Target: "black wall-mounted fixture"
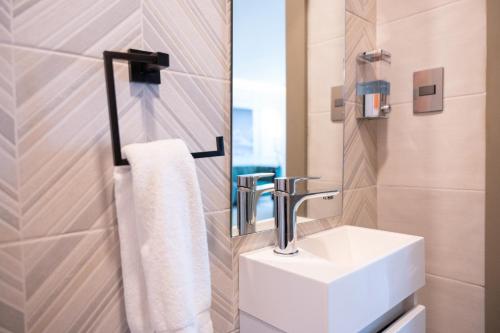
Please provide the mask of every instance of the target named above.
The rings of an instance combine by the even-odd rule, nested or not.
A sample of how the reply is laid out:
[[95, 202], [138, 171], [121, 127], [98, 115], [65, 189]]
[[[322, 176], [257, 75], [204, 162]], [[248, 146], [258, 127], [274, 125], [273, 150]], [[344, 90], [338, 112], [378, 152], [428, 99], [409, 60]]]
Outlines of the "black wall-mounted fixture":
[[[114, 78], [113, 60], [126, 60], [129, 64], [129, 68], [130, 82], [136, 82], [156, 84], [161, 84], [160, 70], [169, 67], [169, 55], [161, 52], [150, 52], [131, 49], [126, 53], [122, 52], [108, 51], [103, 52], [106, 85], [108, 101], [108, 106], [114, 164], [115, 166], [128, 165], [128, 161], [121, 156], [121, 150], [116, 93]], [[209, 157], [224, 156], [224, 146], [223, 137], [216, 137], [217, 151], [200, 152], [192, 153], [193, 158], [204, 158]]]

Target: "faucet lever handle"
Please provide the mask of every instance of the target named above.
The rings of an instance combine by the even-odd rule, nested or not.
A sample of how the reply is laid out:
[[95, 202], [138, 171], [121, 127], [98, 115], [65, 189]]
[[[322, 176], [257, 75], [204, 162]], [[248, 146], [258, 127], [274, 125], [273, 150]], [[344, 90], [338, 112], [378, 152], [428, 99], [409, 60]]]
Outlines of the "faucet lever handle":
[[283, 177], [275, 178], [275, 190], [289, 193], [293, 194], [294, 192], [295, 194], [296, 186], [299, 182], [303, 182], [308, 180], [312, 180], [319, 179], [322, 177], [308, 176], [303, 176], [299, 177]]
[[237, 186], [252, 189], [256, 188], [258, 180], [262, 178], [266, 178], [275, 176], [275, 174], [273, 173], [253, 173], [255, 174], [251, 174], [239, 175], [237, 178]]

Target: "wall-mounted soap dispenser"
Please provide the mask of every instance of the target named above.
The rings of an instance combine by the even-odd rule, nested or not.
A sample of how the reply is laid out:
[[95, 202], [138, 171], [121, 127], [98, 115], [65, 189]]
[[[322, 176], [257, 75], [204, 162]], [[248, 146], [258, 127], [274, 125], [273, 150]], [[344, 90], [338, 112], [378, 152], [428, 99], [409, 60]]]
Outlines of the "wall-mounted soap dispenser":
[[391, 54], [384, 50], [380, 49], [362, 53], [357, 56], [356, 89], [356, 98], [357, 118], [373, 119], [382, 118], [386, 118], [391, 108], [389, 103], [390, 87], [390, 83], [387, 78], [391, 60]]

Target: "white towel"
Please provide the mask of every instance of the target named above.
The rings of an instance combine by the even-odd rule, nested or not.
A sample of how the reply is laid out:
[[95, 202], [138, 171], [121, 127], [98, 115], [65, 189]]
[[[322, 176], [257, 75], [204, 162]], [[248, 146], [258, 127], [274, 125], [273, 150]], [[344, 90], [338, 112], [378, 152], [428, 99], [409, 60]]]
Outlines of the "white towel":
[[132, 333], [209, 333], [213, 332], [210, 316], [211, 292], [206, 229], [202, 207], [201, 195], [193, 158], [182, 140], [165, 140], [148, 143], [127, 145], [122, 151], [130, 163], [130, 167], [115, 167], [115, 192], [119, 230], [127, 321]]

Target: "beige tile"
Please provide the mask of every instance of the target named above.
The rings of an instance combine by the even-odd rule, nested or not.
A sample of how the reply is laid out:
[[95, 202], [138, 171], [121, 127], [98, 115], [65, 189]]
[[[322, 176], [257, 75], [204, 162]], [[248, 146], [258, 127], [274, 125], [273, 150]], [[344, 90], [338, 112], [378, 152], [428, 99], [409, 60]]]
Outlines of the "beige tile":
[[346, 0], [346, 10], [360, 17], [373, 23], [375, 23], [377, 18], [377, 0]]
[[11, 16], [12, 4], [12, 0], [0, 0], [0, 41], [6, 42], [10, 42], [11, 40], [11, 23], [12, 19]]
[[130, 48], [140, 48], [141, 18], [139, 0], [123, 0], [116, 2], [107, 1], [81, 0], [60, 3], [49, 0], [41, 0], [27, 4], [16, 0], [13, 7], [13, 38], [15, 43], [45, 49], [58, 50], [76, 54], [82, 54], [101, 58], [103, 50], [109, 49], [116, 50], [126, 50]]
[[320, 177], [324, 180], [330, 181], [336, 184], [342, 184], [343, 170], [343, 137], [344, 133], [343, 128], [344, 126], [342, 122], [332, 122], [330, 119], [330, 113], [317, 113], [308, 115], [308, 147], [307, 168], [309, 176], [313, 176]]
[[348, 102], [346, 105], [346, 116], [344, 124], [344, 189], [351, 189], [360, 188], [377, 185], [377, 122], [369, 120], [357, 119], [355, 112], [355, 104]]
[[13, 54], [13, 46], [0, 46], [0, 109], [3, 113], [1, 117], [0, 134], [4, 139], [12, 143], [16, 142], [13, 133], [12, 126], [13, 120], [8, 120], [7, 116], [12, 119], [14, 119], [15, 113], [14, 83], [13, 62], [14, 59]]
[[[21, 231], [21, 221], [18, 210], [17, 195], [16, 193], [4, 188], [0, 185], [0, 243], [6, 242], [10, 242], [15, 241], [20, 239]], [[0, 152], [0, 159], [2, 158], [2, 154]]]
[[391, 76], [391, 103], [412, 102], [413, 71], [437, 67], [445, 67], [444, 95], [448, 97], [485, 92], [486, 54], [486, 16], [485, 1], [466, 0], [456, 2], [450, 5], [442, 7], [387, 24], [379, 26], [377, 32], [378, 46], [392, 53]]
[[346, 14], [346, 63], [345, 67], [346, 75], [345, 83], [346, 95], [346, 101], [355, 102], [356, 63], [357, 54], [377, 48], [376, 27], [375, 23], [369, 22], [348, 12]]
[[224, 157], [207, 158], [196, 160], [198, 175], [203, 196], [203, 204], [207, 212], [221, 211], [229, 208], [230, 201], [228, 197], [230, 192], [229, 153], [230, 136], [229, 115], [229, 84], [223, 81], [196, 77], [189, 75], [164, 72], [163, 77], [164, 84], [157, 87], [148, 87], [143, 100], [143, 107], [145, 111], [145, 126], [149, 141], [175, 137], [183, 139], [192, 152], [216, 150], [216, 136], [224, 136], [225, 141], [226, 153]]
[[345, 38], [337, 38], [326, 42], [308, 47], [308, 112], [329, 112], [331, 109], [331, 87], [340, 86], [344, 85], [344, 68], [345, 42]]
[[149, 49], [171, 53], [170, 69], [172, 70], [216, 78], [229, 79], [230, 51], [230, 37], [227, 12], [229, 4], [226, 0], [202, 1], [187, 1], [177, 0], [173, 1], [145, 0], [143, 10], [143, 35], [145, 48]]
[[339, 181], [329, 181], [325, 180], [313, 181], [309, 181], [307, 185], [307, 190], [311, 192], [322, 191], [327, 191], [335, 189], [339, 189], [341, 192], [332, 199], [326, 200], [320, 198], [308, 200], [304, 203], [302, 205], [307, 207], [307, 211], [306, 217], [312, 219], [322, 219], [340, 216], [342, 215], [342, 181], [340, 177]]
[[484, 286], [484, 209], [485, 193], [480, 191], [439, 190], [378, 186], [378, 224], [380, 229], [423, 236], [425, 240], [426, 250], [426, 269], [428, 273]]
[[[80, 231], [111, 225], [114, 219], [111, 143], [109, 129], [107, 102], [101, 61], [35, 51], [16, 50], [16, 69], [18, 149], [20, 183], [19, 188], [24, 238], [38, 237], [76, 231]], [[141, 106], [142, 87], [129, 84], [128, 79], [128, 69], [126, 65], [115, 65], [115, 80], [120, 117], [122, 145], [144, 140]]]
[[418, 294], [418, 303], [423, 304], [426, 308], [427, 333], [441, 333], [446, 332], [461, 333], [484, 332], [484, 288], [479, 286], [472, 285], [431, 275], [426, 275], [426, 285]]
[[233, 286], [232, 281], [233, 277], [232, 264], [232, 254], [230, 234], [230, 220], [229, 211], [206, 214], [207, 234], [209, 250], [212, 290], [212, 320], [215, 332], [229, 332], [233, 327]]
[[442, 6], [444, 6], [461, 0], [421, 0], [417, 1], [411, 0], [377, 0], [377, 24], [382, 24], [399, 19], [403, 19], [406, 17], [414, 15], [423, 12], [432, 10]]
[[0, 248], [0, 331], [4, 332], [21, 333], [25, 331], [24, 322], [24, 278], [22, 260], [22, 249], [20, 245], [11, 245]]
[[345, 92], [347, 101], [344, 125], [344, 190], [372, 186], [376, 184], [377, 157], [376, 139], [377, 135], [376, 123], [362, 120], [356, 119], [355, 106], [356, 58], [357, 54], [376, 48], [376, 33], [375, 24], [348, 12], [346, 12], [346, 65]]
[[[1, 46], [0, 49], [0, 159], [1, 163], [0, 170], [0, 242], [13, 241], [18, 240], [20, 236], [21, 223], [19, 215], [18, 198], [17, 152], [16, 147], [17, 141], [15, 115], [15, 101], [14, 88], [13, 65], [13, 52], [11, 47]], [[2, 18], [2, 6], [0, 3], [0, 38], [1, 40]]]
[[378, 122], [378, 183], [382, 185], [400, 185], [439, 188], [468, 189], [485, 189], [485, 95], [476, 95], [445, 100], [443, 112], [421, 115], [413, 115], [412, 104], [394, 105], [389, 119]]
[[119, 245], [117, 232], [113, 230], [103, 230], [64, 236], [27, 243], [23, 246], [25, 257], [24, 267], [26, 274], [26, 319], [29, 332], [66, 332], [79, 330], [97, 332], [99, 327], [115, 327], [117, 332], [122, 332], [126, 329], [121, 274]]
[[[341, 225], [342, 221], [341, 216], [333, 216], [329, 217], [323, 218], [308, 222], [299, 223], [297, 230], [298, 234], [298, 238], [300, 239], [305, 236], [313, 234], [327, 230]], [[340, 199], [341, 201], [341, 197], [337, 197]]]
[[359, 189], [349, 190], [345, 190], [343, 194], [343, 213], [341, 223], [344, 224], [353, 225], [370, 228], [377, 228], [378, 223], [377, 210], [377, 187], [372, 186]]
[[309, 0], [307, 3], [307, 12], [308, 18], [307, 22], [308, 26], [307, 31], [308, 35], [307, 40], [309, 45], [328, 41], [335, 38], [344, 37], [345, 33], [345, 5], [344, 1], [316, 0]]

